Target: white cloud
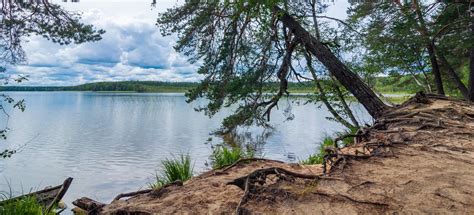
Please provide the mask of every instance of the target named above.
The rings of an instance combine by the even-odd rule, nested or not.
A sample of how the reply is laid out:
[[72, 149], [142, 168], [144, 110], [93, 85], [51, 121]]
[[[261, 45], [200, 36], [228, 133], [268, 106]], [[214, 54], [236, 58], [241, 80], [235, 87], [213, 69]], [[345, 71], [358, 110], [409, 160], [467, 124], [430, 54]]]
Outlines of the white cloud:
[[[201, 78], [196, 72], [197, 66], [189, 64], [184, 57], [175, 52], [172, 47], [176, 38], [172, 37], [162, 37], [155, 23], [155, 17], [150, 16], [149, 11], [143, 14], [139, 13], [117, 16], [104, 13], [101, 9], [93, 8], [83, 13], [83, 19], [85, 23], [90, 23], [106, 31], [101, 41], [77, 45], [61, 46], [52, 43], [40, 37], [29, 38], [30, 42], [25, 45], [25, 49], [28, 56], [28, 64], [13, 67], [14, 72], [28, 75], [30, 81], [24, 83], [28, 85], [73, 85], [96, 81], [145, 80], [168, 81], [197, 81]], [[145, 7], [150, 8], [148, 3]]]
[[[176, 37], [162, 37], [155, 24], [158, 13], [177, 4], [181, 4], [184, 0], [157, 0], [157, 7], [152, 9], [150, 5], [151, 0], [83, 0], [79, 3], [62, 3], [58, 0], [53, 0], [70, 10], [82, 12], [84, 23], [89, 23], [106, 30], [101, 41], [77, 45], [61, 46], [52, 43], [40, 37], [31, 37], [25, 47], [28, 59], [28, 64], [14, 67], [10, 71], [28, 75], [30, 81], [22, 83], [28, 85], [74, 85], [96, 81], [145, 80], [168, 81], [197, 81], [202, 77], [196, 73], [198, 66], [189, 64], [185, 57], [175, 52], [172, 47], [175, 43]], [[327, 10], [327, 15], [341, 18], [345, 18], [345, 9], [349, 5], [343, 1], [337, 1]]]

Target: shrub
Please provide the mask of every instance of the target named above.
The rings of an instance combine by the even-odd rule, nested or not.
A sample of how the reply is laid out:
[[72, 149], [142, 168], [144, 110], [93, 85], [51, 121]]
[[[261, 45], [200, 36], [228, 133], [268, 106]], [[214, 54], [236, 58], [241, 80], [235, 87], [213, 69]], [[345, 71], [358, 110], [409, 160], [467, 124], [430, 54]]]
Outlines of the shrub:
[[162, 174], [156, 174], [156, 181], [149, 186], [153, 189], [157, 189], [165, 185], [179, 180], [183, 182], [188, 180], [192, 178], [194, 166], [191, 165], [191, 157], [188, 155], [180, 155], [180, 158], [166, 159], [161, 162], [163, 170]]

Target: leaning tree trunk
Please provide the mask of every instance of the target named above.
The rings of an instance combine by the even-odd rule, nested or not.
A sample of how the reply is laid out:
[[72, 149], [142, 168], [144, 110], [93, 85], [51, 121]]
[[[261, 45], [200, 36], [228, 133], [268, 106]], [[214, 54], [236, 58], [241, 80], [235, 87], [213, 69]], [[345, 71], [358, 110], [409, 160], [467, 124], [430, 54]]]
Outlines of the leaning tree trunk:
[[380, 117], [384, 111], [388, 108], [368, 86], [354, 73], [348, 68], [331, 52], [329, 48], [324, 45], [315, 38], [307, 31], [292, 17], [283, 10], [276, 6], [275, 5], [274, 10], [279, 16], [279, 20], [288, 28], [292, 31], [295, 36], [299, 38], [301, 42], [311, 54], [315, 56], [328, 70], [344, 87], [346, 87], [367, 110], [369, 114], [375, 118]]

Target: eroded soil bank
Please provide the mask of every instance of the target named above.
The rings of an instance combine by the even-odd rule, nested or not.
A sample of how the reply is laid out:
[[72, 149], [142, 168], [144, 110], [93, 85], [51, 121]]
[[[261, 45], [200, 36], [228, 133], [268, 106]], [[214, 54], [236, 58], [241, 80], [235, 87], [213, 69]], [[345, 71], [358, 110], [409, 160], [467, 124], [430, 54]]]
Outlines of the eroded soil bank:
[[227, 169], [211, 171], [191, 179], [182, 186], [170, 186], [160, 190], [134, 196], [125, 200], [116, 200], [101, 209], [101, 214], [166, 214], [175, 213], [198, 214], [244, 213], [285, 214], [324, 214], [383, 213], [401, 212], [406, 213], [474, 213], [474, 104], [435, 96], [417, 95], [406, 103], [387, 113], [370, 128], [360, 131], [356, 144], [339, 150], [327, 149], [330, 154], [326, 167], [326, 175], [323, 175], [323, 165], [308, 166], [261, 160], [250, 162], [241, 162]]

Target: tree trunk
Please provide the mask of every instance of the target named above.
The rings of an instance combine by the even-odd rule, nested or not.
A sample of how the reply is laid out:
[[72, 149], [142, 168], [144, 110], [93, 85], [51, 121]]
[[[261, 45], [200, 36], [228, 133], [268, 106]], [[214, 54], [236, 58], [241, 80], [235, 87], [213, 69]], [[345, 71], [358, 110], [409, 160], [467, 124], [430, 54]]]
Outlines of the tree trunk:
[[426, 85], [427, 89], [429, 93], [432, 93], [432, 89], [431, 84], [427, 75], [425, 72], [426, 71], [421, 70], [422, 76], [423, 74], [424, 81]]
[[423, 17], [423, 15], [419, 7], [419, 4], [417, 0], [413, 0], [413, 6], [415, 7], [415, 11], [417, 15], [419, 23], [417, 22], [418, 31], [419, 31], [426, 41], [426, 46], [430, 59], [432, 70], [434, 77], [435, 84], [437, 91], [437, 93], [441, 95], [445, 95], [442, 79], [440, 71], [438, 62], [436, 56], [434, 43], [431, 40], [429, 36], [425, 21]]
[[439, 57], [443, 65], [446, 67], [448, 76], [449, 76], [452, 81], [460, 91], [463, 96], [466, 100], [469, 100], [469, 94], [468, 90], [457, 74], [447, 60], [444, 55], [444, 54], [439, 51], [437, 51]]
[[[341, 124], [352, 130], [360, 127], [359, 124], [352, 111], [349, 107], [339, 87], [335, 82], [333, 76], [330, 76], [333, 81], [332, 85], [344, 109], [344, 111], [352, 121], [352, 124], [346, 120], [342, 118], [332, 106], [328, 100], [323, 88], [320, 83], [317, 77], [316, 72], [312, 66], [311, 57], [306, 51], [304, 54], [306, 58], [307, 62], [307, 66], [310, 71], [311, 72], [316, 85], [321, 94], [321, 99], [325, 105], [337, 121], [338, 120]], [[317, 0], [312, 0], [310, 3], [312, 11], [313, 25], [314, 25], [316, 40], [321, 41], [320, 31], [319, 28], [316, 9], [317, 9]]]
[[[474, 102], [474, 44], [470, 49], [470, 64], [469, 81], [468, 85], [469, 89], [469, 100], [472, 102]], [[470, 16], [471, 21], [470, 22], [470, 28], [473, 36], [474, 34], [474, 5], [471, 5], [470, 12], [471, 13]]]
[[298, 37], [307, 50], [319, 60], [337, 80], [353, 94], [356, 98], [367, 110], [369, 114], [375, 118], [380, 117], [389, 107], [382, 102], [377, 96], [356, 74], [351, 71], [331, 52], [329, 48], [322, 44], [300, 25], [296, 20], [281, 9], [275, 5], [274, 10], [278, 15], [281, 22], [294, 33], [295, 36]]
[[433, 45], [431, 42], [427, 44], [427, 47], [433, 74], [434, 76], [435, 85], [437, 90], [437, 93], [441, 95], [445, 95], [440, 71], [438, 62], [437, 61], [436, 56]]

